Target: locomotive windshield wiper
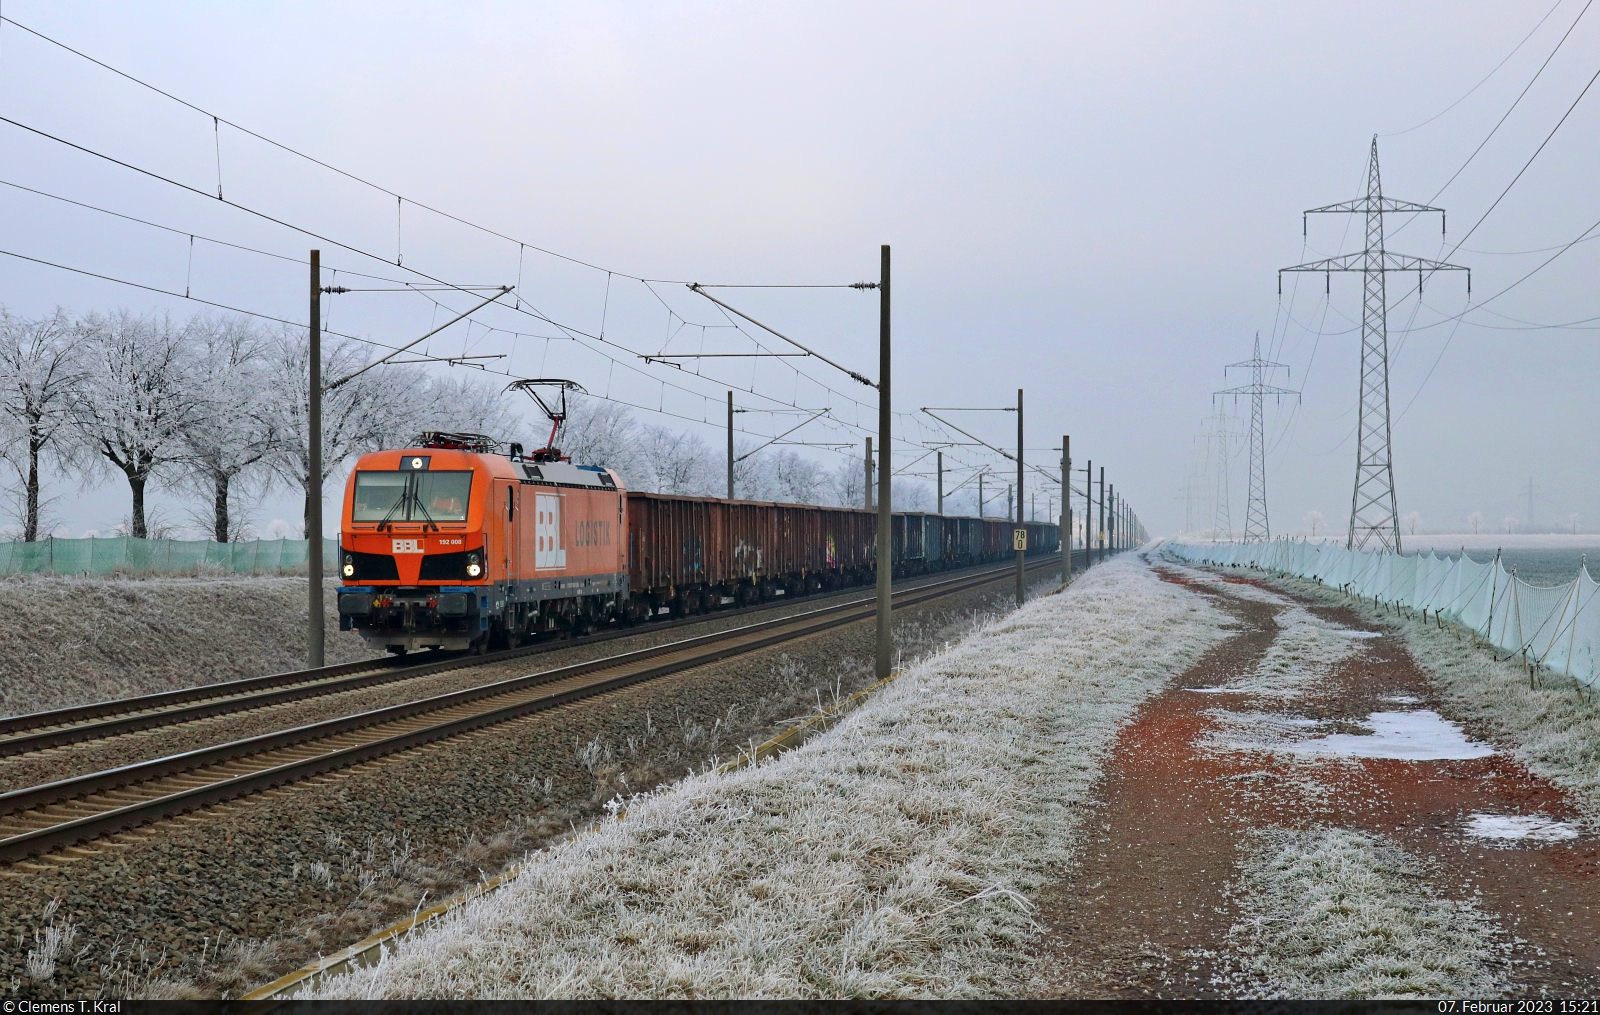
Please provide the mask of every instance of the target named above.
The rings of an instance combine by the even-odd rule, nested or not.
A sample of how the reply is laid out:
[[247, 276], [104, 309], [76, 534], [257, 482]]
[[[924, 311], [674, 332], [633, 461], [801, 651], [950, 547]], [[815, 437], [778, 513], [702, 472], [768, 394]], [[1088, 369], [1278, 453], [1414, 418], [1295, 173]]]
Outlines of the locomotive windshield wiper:
[[[406, 484], [401, 494], [377, 525], [376, 531], [381, 532], [393, 529], [393, 515], [403, 507], [414, 506], [422, 515], [426, 522], [424, 532], [430, 524], [436, 533], [442, 530], [422, 503], [419, 491], [419, 474], [411, 473], [406, 475]], [[406, 519], [411, 521], [411, 512], [407, 510]]]
[[[413, 503], [418, 511], [420, 511], [425, 519], [427, 524], [432, 526], [433, 531], [437, 532], [441, 531], [439, 526], [424, 506], [418, 493], [414, 492], [411, 494]], [[414, 485], [408, 484], [408, 490], [416, 491]], [[427, 530], [426, 524], [423, 531]]]
[[414, 476], [407, 476], [406, 485], [401, 494], [379, 522], [376, 528], [376, 532], [384, 532], [386, 527], [392, 530], [392, 519], [394, 514], [407, 503], [407, 496]]

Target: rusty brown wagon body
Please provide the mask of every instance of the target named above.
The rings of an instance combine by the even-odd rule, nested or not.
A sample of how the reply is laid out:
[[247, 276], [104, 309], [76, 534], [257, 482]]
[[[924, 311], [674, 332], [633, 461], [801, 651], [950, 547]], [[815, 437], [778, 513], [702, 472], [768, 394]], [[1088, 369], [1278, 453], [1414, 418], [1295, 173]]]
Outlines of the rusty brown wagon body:
[[629, 542], [628, 562], [633, 596], [646, 598], [653, 609], [668, 609], [675, 613], [700, 612], [729, 601], [741, 603], [868, 582], [874, 573], [875, 513], [865, 510], [629, 492], [628, 501]]

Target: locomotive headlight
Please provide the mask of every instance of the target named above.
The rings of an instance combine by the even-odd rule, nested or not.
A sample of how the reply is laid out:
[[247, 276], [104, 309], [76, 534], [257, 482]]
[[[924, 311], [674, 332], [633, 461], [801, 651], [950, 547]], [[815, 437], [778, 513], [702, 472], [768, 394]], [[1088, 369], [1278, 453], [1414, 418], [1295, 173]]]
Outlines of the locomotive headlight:
[[346, 555], [341, 569], [344, 577], [348, 578], [353, 577], [355, 570], [353, 556]]
[[474, 577], [478, 577], [482, 572], [482, 568], [478, 554], [473, 553], [468, 555], [468, 562], [466, 568], [467, 576]]

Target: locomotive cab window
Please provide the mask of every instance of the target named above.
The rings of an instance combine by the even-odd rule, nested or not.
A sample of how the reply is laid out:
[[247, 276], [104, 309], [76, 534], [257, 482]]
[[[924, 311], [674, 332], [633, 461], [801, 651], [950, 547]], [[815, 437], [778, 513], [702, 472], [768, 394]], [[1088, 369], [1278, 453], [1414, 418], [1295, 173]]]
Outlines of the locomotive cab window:
[[357, 471], [351, 520], [358, 522], [408, 521], [461, 522], [466, 520], [472, 476], [471, 471], [429, 471], [391, 472]]
[[429, 472], [414, 474], [417, 490], [411, 520], [455, 521], [466, 521], [472, 473], [467, 471], [455, 472]]
[[357, 471], [353, 504], [353, 521], [380, 521], [386, 518], [404, 518], [404, 512], [398, 508], [405, 495], [409, 477], [401, 472], [373, 472]]

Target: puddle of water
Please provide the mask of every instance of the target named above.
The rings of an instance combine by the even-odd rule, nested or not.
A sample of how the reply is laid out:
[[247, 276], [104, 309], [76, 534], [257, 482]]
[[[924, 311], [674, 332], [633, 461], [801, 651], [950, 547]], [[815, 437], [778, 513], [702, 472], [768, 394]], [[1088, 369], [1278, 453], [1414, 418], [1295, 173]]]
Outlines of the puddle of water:
[[1292, 753], [1330, 755], [1358, 758], [1392, 759], [1414, 761], [1471, 759], [1493, 755], [1491, 746], [1468, 739], [1458, 724], [1449, 721], [1430, 709], [1413, 711], [1372, 713], [1361, 725], [1373, 731], [1370, 735], [1335, 734], [1286, 744], [1283, 749]]
[[1242, 689], [1217, 686], [1212, 687], [1190, 687], [1182, 689], [1193, 693], [1214, 694], [1239, 694], [1250, 693]]
[[1410, 695], [1401, 694], [1399, 695], [1385, 696], [1381, 700], [1386, 702], [1398, 704], [1416, 704], [1420, 702], [1420, 699]]
[[1503, 841], [1528, 840], [1539, 842], [1553, 842], [1577, 838], [1579, 833], [1576, 827], [1570, 823], [1536, 815], [1501, 815], [1481, 813], [1474, 813], [1467, 818], [1466, 834], [1475, 838]]

